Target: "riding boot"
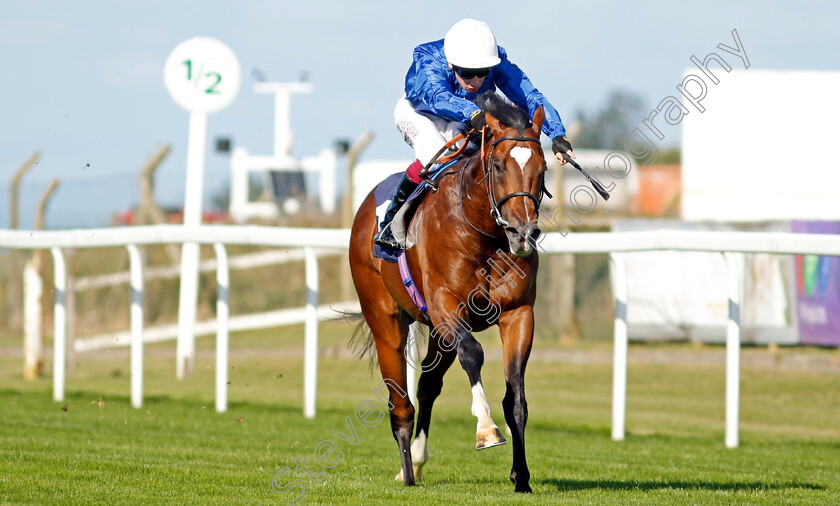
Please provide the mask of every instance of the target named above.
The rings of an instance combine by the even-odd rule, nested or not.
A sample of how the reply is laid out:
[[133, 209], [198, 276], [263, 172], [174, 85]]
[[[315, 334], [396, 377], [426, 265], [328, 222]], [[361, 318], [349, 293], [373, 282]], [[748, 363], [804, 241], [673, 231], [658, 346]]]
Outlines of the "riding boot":
[[400, 245], [393, 236], [391, 230], [391, 223], [395, 215], [405, 201], [414, 192], [419, 183], [412, 182], [404, 172], [400, 181], [396, 192], [380, 224], [380, 231], [375, 235], [373, 239], [376, 244], [393, 249], [402, 249]]

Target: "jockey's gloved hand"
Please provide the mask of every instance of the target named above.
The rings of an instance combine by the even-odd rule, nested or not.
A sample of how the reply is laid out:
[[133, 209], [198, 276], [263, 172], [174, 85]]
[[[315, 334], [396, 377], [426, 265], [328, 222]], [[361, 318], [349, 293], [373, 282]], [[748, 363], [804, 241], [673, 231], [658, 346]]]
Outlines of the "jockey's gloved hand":
[[473, 113], [470, 117], [467, 123], [470, 128], [476, 130], [480, 130], [487, 124], [486, 119], [486, 115], [484, 111], [478, 110]]
[[573, 150], [572, 146], [568, 140], [565, 136], [555, 136], [552, 141], [552, 149], [555, 155], [563, 153], [564, 154], [568, 152]]

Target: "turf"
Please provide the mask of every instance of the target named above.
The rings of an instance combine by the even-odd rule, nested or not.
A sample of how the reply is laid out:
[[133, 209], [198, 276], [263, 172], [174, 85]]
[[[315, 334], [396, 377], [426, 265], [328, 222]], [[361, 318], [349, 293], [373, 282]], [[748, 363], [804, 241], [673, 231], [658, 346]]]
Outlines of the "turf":
[[[724, 366], [717, 363], [646, 363], [631, 360], [628, 379], [628, 438], [620, 443], [610, 440], [611, 365], [607, 363], [539, 360], [539, 343], [526, 375], [530, 415], [526, 438], [533, 495], [517, 495], [507, 478], [511, 463], [511, 445], [474, 452], [475, 419], [469, 413], [470, 396], [465, 374], [457, 365], [450, 372], [434, 413], [430, 436], [430, 457], [421, 486], [406, 488], [393, 481], [399, 464], [387, 417], [374, 427], [363, 427], [355, 417], [354, 409], [365, 399], [380, 403], [372, 392], [379, 382], [378, 371], [371, 375], [366, 363], [347, 356], [342, 345], [351, 329], [342, 323], [324, 326], [319, 364], [318, 413], [314, 421], [302, 417], [302, 328], [232, 335], [230, 410], [221, 414], [214, 412], [212, 339], [200, 340], [194, 374], [185, 381], [174, 380], [173, 344], [146, 346], [146, 398], [141, 410], [129, 407], [128, 353], [124, 350], [75, 356], [64, 403], [51, 401], [51, 377], [32, 382], [22, 381], [20, 357], [0, 357], [0, 502], [35, 504], [282, 504], [306, 490], [300, 504], [579, 504], [730, 504], [840, 504], [840, 373], [742, 366], [740, 448], [724, 448]], [[500, 403], [505, 386], [492, 337], [486, 343], [488, 358], [483, 374], [495, 421], [503, 425]], [[313, 456], [320, 442], [328, 440], [336, 444], [330, 459], [342, 458], [330, 469], [321, 468]], [[359, 440], [354, 445], [332, 431], [351, 439], [347, 416]], [[308, 458], [312, 478], [297, 467]]]

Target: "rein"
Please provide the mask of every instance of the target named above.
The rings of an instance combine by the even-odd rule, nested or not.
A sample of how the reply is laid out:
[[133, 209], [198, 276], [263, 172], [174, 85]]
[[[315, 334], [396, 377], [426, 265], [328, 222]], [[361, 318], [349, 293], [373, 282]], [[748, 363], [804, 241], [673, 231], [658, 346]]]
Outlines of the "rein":
[[438, 190], [438, 185], [433, 179], [429, 177], [429, 170], [435, 163], [444, 164], [457, 158], [467, 149], [468, 142], [464, 142], [460, 148], [455, 152], [449, 155], [441, 156], [442, 153], [453, 146], [459, 141], [471, 135], [475, 130], [473, 129], [468, 132], [460, 134], [449, 141], [442, 147], [439, 150], [419, 173], [419, 177], [436, 193]]

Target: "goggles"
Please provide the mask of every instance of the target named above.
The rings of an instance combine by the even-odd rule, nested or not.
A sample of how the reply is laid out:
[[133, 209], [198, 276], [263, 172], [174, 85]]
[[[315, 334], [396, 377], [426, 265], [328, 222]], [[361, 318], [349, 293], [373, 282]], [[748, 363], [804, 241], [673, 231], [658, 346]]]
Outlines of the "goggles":
[[488, 68], [484, 68], [474, 69], [464, 68], [453, 65], [453, 71], [459, 75], [462, 79], [467, 80], [473, 79], [474, 77], [483, 78], [487, 77], [492, 69]]

